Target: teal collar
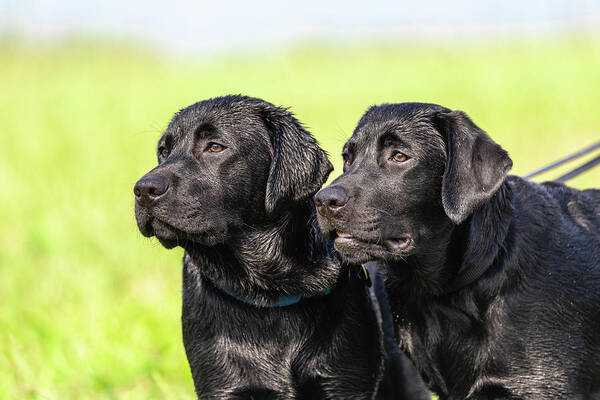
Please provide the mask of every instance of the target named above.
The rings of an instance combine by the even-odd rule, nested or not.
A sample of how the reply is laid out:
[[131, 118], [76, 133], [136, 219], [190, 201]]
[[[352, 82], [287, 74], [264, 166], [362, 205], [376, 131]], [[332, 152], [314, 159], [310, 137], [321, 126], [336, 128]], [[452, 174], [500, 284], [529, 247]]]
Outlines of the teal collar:
[[[224, 292], [224, 293], [237, 300], [246, 304], [261, 308], [269, 308], [290, 306], [298, 303], [305, 299], [308, 299], [320, 296], [325, 296], [331, 293], [333, 288], [331, 287], [319, 294], [302, 296], [304, 295], [279, 295], [276, 301], [270, 304], [258, 303], [255, 301], [238, 295], [222, 288], [218, 287], [206, 278], [202, 277], [204, 281], [210, 284], [215, 290]], [[361, 265], [358, 271], [358, 279], [362, 280], [367, 287], [371, 287], [371, 280], [368, 269], [365, 265]], [[346, 272], [346, 268], [342, 267]]]
[[309, 295], [305, 296], [297, 295], [282, 295], [278, 296], [277, 301], [272, 304], [260, 304], [254, 301], [240, 296], [228, 291], [224, 289], [219, 289], [224, 292], [230, 296], [244, 303], [258, 307], [284, 307], [296, 304], [305, 299], [312, 298], [318, 296], [323, 296], [327, 295], [331, 293], [332, 288], [328, 288], [326, 291], [321, 294], [315, 295]]

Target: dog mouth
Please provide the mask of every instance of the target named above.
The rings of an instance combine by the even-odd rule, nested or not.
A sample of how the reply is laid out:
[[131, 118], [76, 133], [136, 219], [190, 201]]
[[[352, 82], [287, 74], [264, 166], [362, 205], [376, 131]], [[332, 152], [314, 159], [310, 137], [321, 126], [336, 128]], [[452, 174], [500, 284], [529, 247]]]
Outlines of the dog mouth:
[[223, 242], [224, 240], [224, 235], [217, 232], [208, 231], [202, 232], [186, 232], [163, 221], [155, 217], [148, 217], [144, 221], [140, 218], [138, 225], [140, 231], [144, 236], [149, 237], [155, 236], [158, 240], [165, 248], [170, 249], [179, 246], [186, 248], [194, 245], [213, 246]]
[[332, 232], [331, 236], [334, 242], [334, 245], [341, 253], [343, 248], [348, 247], [356, 247], [356, 245], [363, 247], [369, 247], [382, 248], [395, 253], [400, 253], [408, 251], [412, 248], [412, 239], [409, 235], [405, 235], [380, 241], [373, 241], [359, 238], [341, 230], [336, 229]]
[[146, 225], [150, 227], [149, 231], [159, 240], [159, 241], [163, 246], [169, 249], [177, 246], [183, 238], [176, 228], [172, 227], [165, 223], [157, 219], [153, 219]]

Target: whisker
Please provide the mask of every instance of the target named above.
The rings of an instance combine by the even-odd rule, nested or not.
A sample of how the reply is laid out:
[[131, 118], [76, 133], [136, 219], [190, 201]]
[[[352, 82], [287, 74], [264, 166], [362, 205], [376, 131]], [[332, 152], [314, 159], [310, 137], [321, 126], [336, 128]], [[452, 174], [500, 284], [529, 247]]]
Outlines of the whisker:
[[372, 209], [376, 211], [391, 217], [395, 217], [392, 214], [387, 211], [370, 206], [370, 209]]

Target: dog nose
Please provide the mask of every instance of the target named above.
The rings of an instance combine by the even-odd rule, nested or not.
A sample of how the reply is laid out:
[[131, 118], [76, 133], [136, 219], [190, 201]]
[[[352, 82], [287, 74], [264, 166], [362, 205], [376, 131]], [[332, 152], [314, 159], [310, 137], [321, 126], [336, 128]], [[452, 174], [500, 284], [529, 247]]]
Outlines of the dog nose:
[[134, 194], [138, 203], [143, 206], [150, 206], [164, 194], [168, 190], [169, 186], [165, 178], [158, 176], [146, 176], [137, 181], [134, 187]]
[[330, 216], [337, 212], [346, 205], [349, 199], [348, 193], [344, 188], [337, 186], [330, 186], [321, 190], [315, 195], [314, 200], [319, 213], [325, 216]]

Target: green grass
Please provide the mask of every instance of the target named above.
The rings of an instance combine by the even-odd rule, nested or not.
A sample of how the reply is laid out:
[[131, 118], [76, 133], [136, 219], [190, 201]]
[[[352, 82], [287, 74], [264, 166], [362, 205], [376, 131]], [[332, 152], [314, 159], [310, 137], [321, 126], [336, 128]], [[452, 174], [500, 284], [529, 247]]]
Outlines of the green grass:
[[[524, 173], [600, 139], [600, 42], [584, 37], [572, 37], [543, 42], [512, 42], [457, 44], [434, 44], [406, 42], [375, 46], [357, 45], [342, 47], [307, 46], [195, 61], [174, 60], [164, 56], [152, 56], [132, 48], [77, 44], [36, 51], [0, 44], [0, 136], [3, 149], [0, 170], [0, 399], [192, 399], [193, 387], [184, 354], [180, 330], [180, 250], [167, 251], [139, 234], [134, 221], [132, 187], [136, 179], [155, 164], [154, 144], [175, 111], [201, 99], [231, 93], [242, 93], [287, 106], [311, 129], [339, 167], [341, 146], [368, 105], [384, 102], [417, 101], [434, 102], [465, 111], [511, 153], [517, 174]], [[600, 168], [571, 182], [579, 188], [599, 186]]]

